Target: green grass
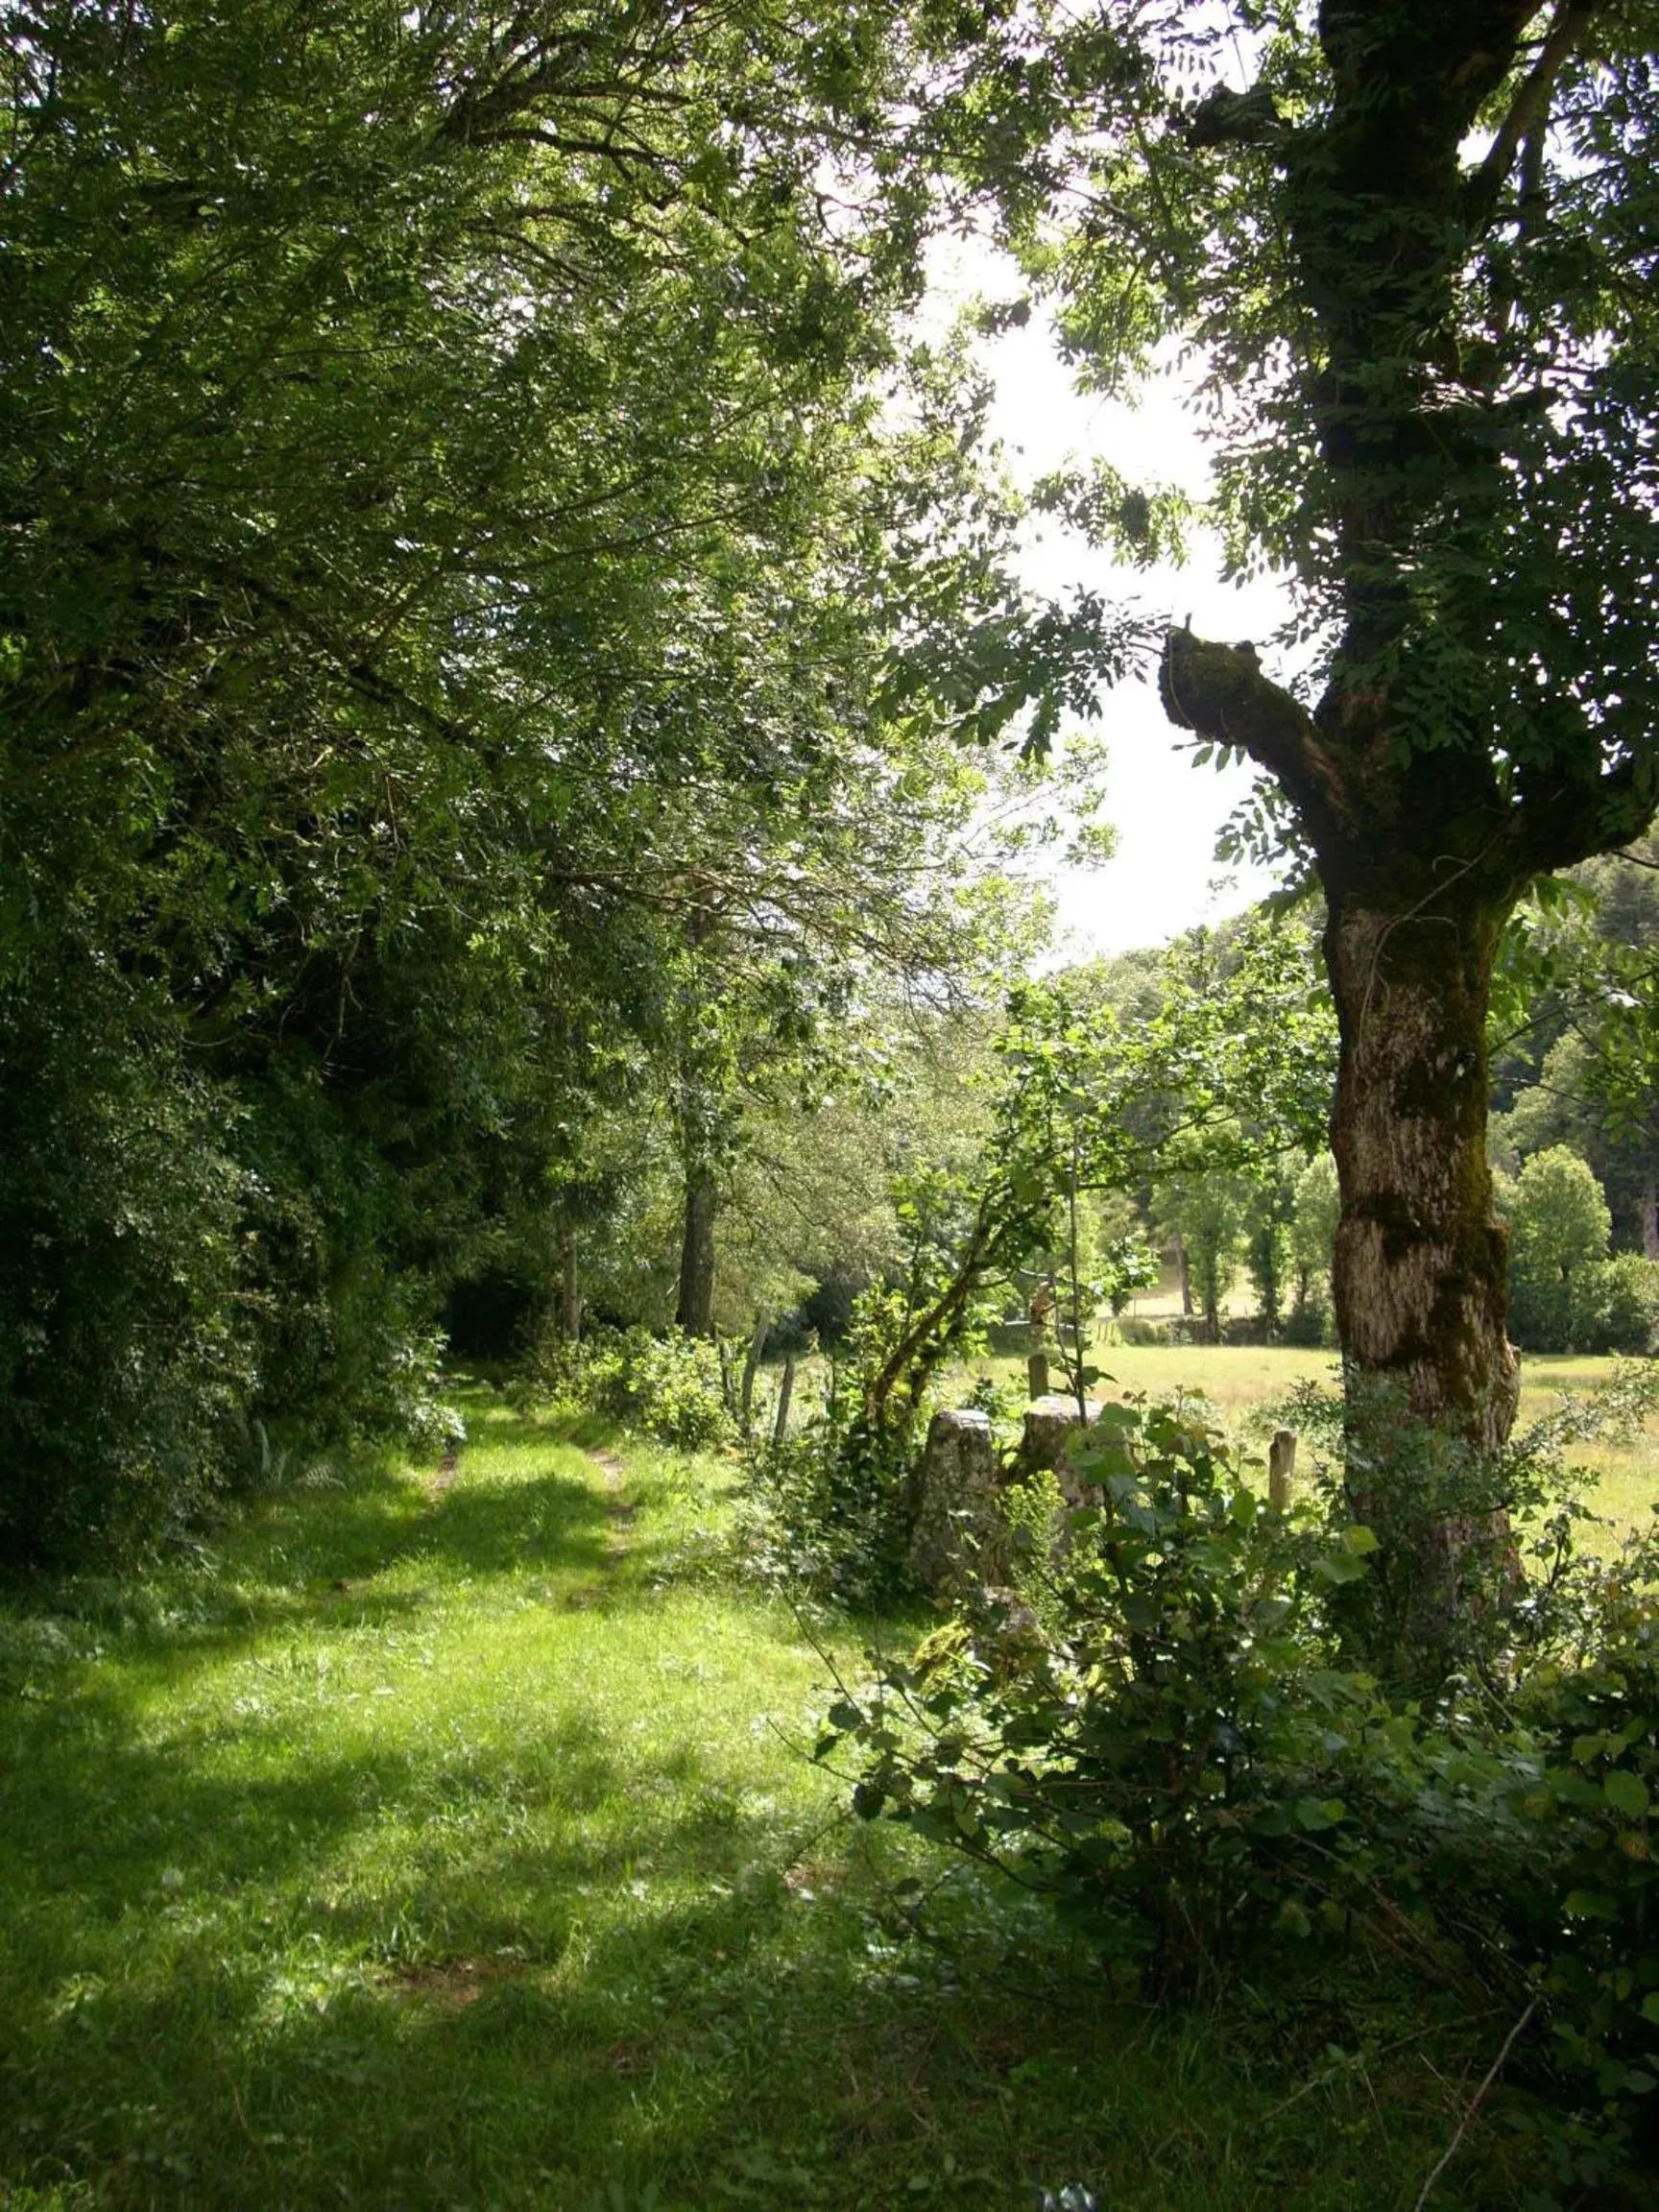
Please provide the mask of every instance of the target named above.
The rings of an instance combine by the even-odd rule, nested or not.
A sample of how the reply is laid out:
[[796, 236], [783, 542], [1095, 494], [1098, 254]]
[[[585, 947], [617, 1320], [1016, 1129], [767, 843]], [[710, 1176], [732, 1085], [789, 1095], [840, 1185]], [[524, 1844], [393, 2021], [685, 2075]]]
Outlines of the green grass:
[[[0, 1608], [0, 2202], [19, 2207], [1030, 2207], [1035, 2187], [1084, 2181], [1112, 2208], [1387, 2212], [1411, 2205], [1505, 2025], [1426, 2013], [1377, 1964], [1285, 1966], [1269, 1993], [1238, 1988], [1210, 2011], [1167, 2021], [1128, 2004], [1040, 1909], [929, 1857], [899, 1832], [845, 1822], [843, 1787], [798, 1753], [827, 1667], [789, 1611], [717, 1562], [726, 1474], [624, 1445], [604, 1456], [469, 1391], [470, 1440], [451, 1487], [420, 1473], [369, 1472], [342, 1489], [298, 1489], [250, 1511], [200, 1556], [126, 1583], [84, 1578]], [[1443, 2200], [1494, 2207], [1517, 2202], [1525, 2159], [1484, 2105]], [[903, 1940], [891, 1886], [906, 1871], [939, 1879], [934, 1940]]]
[[[1166, 1398], [1180, 1390], [1202, 1394], [1214, 1405], [1226, 1429], [1261, 1443], [1251, 1417], [1306, 1381], [1334, 1383], [1338, 1371], [1332, 1352], [1286, 1347], [1124, 1345], [1106, 1343], [1089, 1356], [1104, 1372], [1094, 1392], [1106, 1395], [1140, 1392]], [[1645, 1433], [1627, 1443], [1591, 1442], [1572, 1448], [1568, 1458], [1590, 1478], [1589, 1503], [1620, 1531], [1647, 1523], [1659, 1500], [1659, 1418], [1649, 1419]], [[1590, 1394], [1611, 1379], [1617, 1362], [1605, 1357], [1524, 1355], [1518, 1428], [1553, 1412], [1563, 1393]], [[974, 1363], [974, 1372], [988, 1372], [1024, 1388], [1025, 1371], [1022, 1359], [996, 1359]]]

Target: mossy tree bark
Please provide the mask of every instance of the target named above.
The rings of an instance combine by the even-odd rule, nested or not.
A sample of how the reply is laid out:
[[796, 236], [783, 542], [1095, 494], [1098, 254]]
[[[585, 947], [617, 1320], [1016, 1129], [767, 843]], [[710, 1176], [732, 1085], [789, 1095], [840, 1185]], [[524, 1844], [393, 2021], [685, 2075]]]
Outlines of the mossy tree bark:
[[[1493, 956], [1512, 906], [1534, 878], [1629, 841], [1652, 819], [1655, 781], [1637, 750], [1562, 687], [1531, 730], [1524, 719], [1546, 678], [1540, 661], [1518, 725], [1504, 671], [1536, 627], [1504, 631], [1499, 572], [1515, 560], [1512, 452], [1532, 434], [1543, 392], [1503, 286], [1547, 218], [1543, 148], [1553, 88], [1591, 29], [1597, 7], [1562, 0], [1539, 37], [1533, 0], [1397, 0], [1366, 7], [1327, 0], [1316, 21], [1329, 92], [1306, 123], [1282, 118], [1271, 96], [1213, 101], [1188, 134], [1194, 147], [1250, 142], [1273, 180], [1286, 249], [1281, 273], [1297, 324], [1286, 413], [1306, 427], [1299, 561], [1314, 578], [1337, 640], [1324, 695], [1311, 709], [1263, 674], [1254, 649], [1168, 633], [1160, 685], [1170, 720], [1216, 744], [1240, 749], [1279, 782], [1311, 851], [1327, 902], [1326, 960], [1342, 1036], [1332, 1136], [1342, 1197], [1333, 1279], [1338, 1330], [1350, 1375], [1397, 1384], [1414, 1416], [1489, 1454], [1506, 1437], [1517, 1398], [1515, 1358], [1506, 1341], [1505, 1237], [1490, 1212], [1485, 1028]], [[1504, 103], [1489, 153], [1472, 169], [1463, 150], [1494, 101]]]
[[1247, 752], [1284, 783], [1310, 836], [1327, 902], [1326, 961], [1342, 1041], [1332, 1136], [1342, 1197], [1333, 1284], [1341, 1348], [1352, 1373], [1400, 1386], [1410, 1414], [1486, 1452], [1503, 1443], [1514, 1415], [1517, 1367], [1506, 1340], [1505, 1234], [1493, 1217], [1486, 1149], [1487, 1080], [1485, 1027], [1494, 953], [1514, 902], [1532, 878], [1638, 832], [1650, 806], [1618, 772], [1515, 797], [1493, 761], [1469, 750], [1411, 755], [1392, 736], [1384, 699], [1373, 691], [1360, 703], [1339, 683], [1313, 712], [1262, 673], [1254, 649], [1208, 643], [1180, 629], [1166, 638], [1161, 681], [1166, 710], [1175, 724]]
[[682, 1255], [676, 1324], [689, 1334], [708, 1337], [713, 1335], [713, 1304], [715, 1281], [715, 1230], [718, 1208], [718, 1193], [715, 1176], [708, 1167], [694, 1163], [686, 1172]]
[[1409, 903], [1386, 883], [1348, 886], [1334, 870], [1325, 954], [1340, 1021], [1341, 1049], [1332, 1137], [1343, 1200], [1334, 1257], [1333, 1292], [1344, 1356], [1363, 1374], [1394, 1382], [1411, 1413], [1491, 1453], [1508, 1434], [1518, 1393], [1518, 1368], [1506, 1337], [1506, 1232], [1493, 1219], [1485, 1138], [1487, 1096], [1485, 1021], [1492, 957], [1510, 902], [1501, 890]]

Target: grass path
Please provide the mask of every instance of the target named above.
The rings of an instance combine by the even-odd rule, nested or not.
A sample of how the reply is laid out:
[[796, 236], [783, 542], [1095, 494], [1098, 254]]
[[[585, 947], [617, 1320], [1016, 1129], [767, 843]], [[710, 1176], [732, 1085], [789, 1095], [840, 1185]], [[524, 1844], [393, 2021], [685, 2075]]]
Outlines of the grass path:
[[[517, 1419], [481, 1391], [466, 1403], [472, 1439], [453, 1465], [286, 1493], [221, 1534], [208, 1556], [127, 1584], [85, 1578], [0, 1609], [0, 2204], [9, 2207], [538, 2207], [604, 2212], [746, 2205], [1030, 2207], [1034, 2189], [1085, 2180], [1113, 2208], [1332, 2212], [1409, 2206], [1485, 2056], [1491, 2025], [1407, 2017], [1386, 1984], [1287, 1996], [1174, 2026], [1117, 2004], [1031, 1908], [958, 1879], [946, 1886], [948, 1947], [902, 1940], [888, 1899], [913, 1844], [840, 1820], [843, 1791], [792, 1749], [825, 1671], [789, 1612], [711, 1561], [709, 1471]], [[1518, 2194], [1483, 2128], [1458, 2164], [1456, 2202], [1508, 2205]]]

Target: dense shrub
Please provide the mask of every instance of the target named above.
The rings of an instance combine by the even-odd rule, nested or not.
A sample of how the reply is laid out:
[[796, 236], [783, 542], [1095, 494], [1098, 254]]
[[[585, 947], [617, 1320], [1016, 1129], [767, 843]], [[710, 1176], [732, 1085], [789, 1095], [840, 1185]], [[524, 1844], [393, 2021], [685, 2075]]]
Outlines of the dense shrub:
[[1326, 1604], [1331, 1590], [1361, 1574], [1371, 1536], [1357, 1528], [1326, 1540], [1261, 1503], [1212, 1433], [1180, 1411], [1111, 1406], [1073, 1460], [1099, 1481], [1100, 1505], [1069, 1516], [1070, 1551], [1053, 1583], [1061, 1626], [1010, 1670], [1004, 1651], [970, 1642], [949, 1675], [896, 1665], [883, 1672], [869, 1702], [838, 1707], [823, 1753], [848, 1735], [868, 1752], [856, 1803], [863, 1814], [895, 1811], [920, 1831], [1017, 1867], [1022, 1878], [1073, 1898], [1126, 1904], [1117, 1935], [1168, 1984], [1249, 1929], [1283, 1919], [1287, 1895], [1279, 1864], [1286, 1836], [1327, 1833], [1337, 1821], [1331, 1745], [1344, 1737], [1335, 1716], [1375, 1703], [1365, 1682], [1332, 1668]]
[[223, 1142], [228, 1099], [186, 1076], [160, 1044], [116, 1022], [107, 1002], [114, 994], [89, 985], [84, 999], [67, 992], [53, 1007], [9, 1002], [0, 1051], [0, 1552], [17, 1560], [152, 1538], [201, 1505], [233, 1465], [256, 1372], [257, 1314], [241, 1302], [246, 1177]]
[[[911, 1479], [936, 1400], [932, 1369], [919, 1368], [878, 1420], [869, 1416], [869, 1386], [904, 1336], [914, 1313], [902, 1291], [877, 1286], [857, 1298], [830, 1402], [789, 1438], [758, 1442], [751, 1451], [748, 1543], [759, 1569], [778, 1581], [848, 1602], [866, 1603], [902, 1595], [908, 1587], [906, 1558], [912, 1527]], [[983, 1401], [988, 1410], [1004, 1411], [1007, 1403], [993, 1383]]]
[[1587, 1353], [1648, 1354], [1659, 1340], [1659, 1263], [1635, 1253], [1622, 1253], [1583, 1267], [1574, 1286], [1573, 1348]]
[[1607, 1258], [1611, 1220], [1601, 1187], [1589, 1166], [1567, 1146], [1558, 1145], [1529, 1157], [1516, 1181], [1496, 1177], [1497, 1209], [1512, 1227], [1509, 1282], [1511, 1334], [1524, 1348], [1544, 1352], [1647, 1352], [1652, 1348], [1659, 1323], [1659, 1267], [1632, 1253]]
[[228, 1487], [371, 1435], [435, 1448], [455, 1427], [441, 1400], [435, 1286], [421, 1269], [397, 1261], [412, 1208], [374, 1146], [352, 1137], [315, 1081], [268, 1071], [257, 1087], [206, 1077], [189, 1066], [173, 1022], [156, 1017], [136, 989], [90, 965], [65, 969], [52, 993], [7, 994], [0, 1016], [0, 1555], [19, 1562], [126, 1549], [167, 1535]]
[[1610, 2145], [1659, 2080], [1659, 1964], [1650, 1821], [1659, 1783], [1659, 1544], [1634, 1544], [1611, 1570], [1573, 1556], [1571, 1513], [1542, 1527], [1530, 1575], [1488, 1584], [1505, 1627], [1480, 1623], [1471, 1671], [1451, 1675], [1432, 1700], [1392, 1696], [1344, 1641], [1344, 1599], [1374, 1572], [1375, 1534], [1320, 1505], [1285, 1515], [1262, 1503], [1216, 1436], [1175, 1409], [1114, 1407], [1086, 1449], [1100, 1503], [1069, 1517], [1069, 1549], [1049, 1572], [1049, 1602], [1018, 1622], [982, 1610], [830, 1708], [818, 1754], [855, 1754], [854, 1806], [1002, 1867], [1091, 1915], [1097, 1940], [1163, 1991], [1182, 1990], [1265, 1944], [1374, 1941], [1432, 1981], [1483, 1988], [1507, 2018], [1546, 2021], [1524, 2058], [1576, 2120], [1559, 2141]]
[[712, 1342], [673, 1330], [660, 1335], [638, 1326], [622, 1331], [597, 1330], [573, 1345], [550, 1331], [538, 1349], [532, 1367], [534, 1384], [558, 1407], [570, 1411], [594, 1410], [624, 1422], [660, 1440], [683, 1450], [706, 1449], [733, 1442], [736, 1427], [728, 1406], [718, 1349]]
[[1334, 1348], [1336, 1341], [1334, 1315], [1329, 1304], [1310, 1298], [1293, 1305], [1284, 1317], [1280, 1332], [1280, 1340], [1287, 1345], [1305, 1348]]

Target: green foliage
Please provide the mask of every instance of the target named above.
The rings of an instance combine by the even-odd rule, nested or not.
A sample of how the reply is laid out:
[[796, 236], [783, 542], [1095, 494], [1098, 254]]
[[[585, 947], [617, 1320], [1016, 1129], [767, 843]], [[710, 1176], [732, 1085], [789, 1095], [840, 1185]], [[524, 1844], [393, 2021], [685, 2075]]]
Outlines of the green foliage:
[[1590, 1353], [1650, 1354], [1659, 1346], [1659, 1263], [1635, 1252], [1623, 1252], [1580, 1267], [1574, 1276], [1570, 1326], [1571, 1345]]
[[735, 1442], [736, 1429], [727, 1399], [718, 1348], [713, 1342], [672, 1329], [661, 1334], [636, 1325], [623, 1331], [592, 1331], [578, 1343], [569, 1343], [550, 1331], [537, 1352], [532, 1370], [534, 1386], [553, 1409], [568, 1414], [593, 1410], [623, 1422], [642, 1433], [689, 1453]]
[[249, 1307], [243, 1240], [248, 1177], [226, 1142], [234, 1100], [181, 1069], [169, 1042], [108, 978], [64, 976], [51, 1005], [8, 995], [0, 1060], [0, 1552], [12, 1560], [156, 1539], [204, 1504], [246, 1457], [243, 1413], [257, 1385], [258, 1320]]
[[[1082, 1239], [1072, 1229], [1084, 1199], [1138, 1193], [1156, 1179], [1187, 1184], [1252, 1169], [1310, 1145], [1326, 1113], [1334, 1043], [1329, 1004], [1313, 978], [1305, 940], [1261, 917], [1219, 949], [1202, 930], [1180, 944], [1159, 973], [1150, 1003], [1129, 1019], [1092, 999], [1087, 977], [1022, 986], [1010, 996], [1008, 1023], [998, 1047], [1002, 1072], [975, 1203], [960, 1225], [951, 1265], [867, 1392], [867, 1417], [878, 1423], [898, 1395], [927, 1376], [950, 1349], [978, 1295], [1058, 1254], [1081, 1256]], [[1067, 1309], [1082, 1309], [1081, 1285], [1056, 1279]]]
[[1502, 1630], [1479, 1626], [1465, 1655], [1476, 1675], [1452, 1680], [1431, 1703], [1394, 1695], [1352, 1662], [1349, 1600], [1390, 1557], [1374, 1531], [1337, 1513], [1283, 1515], [1262, 1503], [1213, 1435], [1175, 1408], [1116, 1406], [1077, 1456], [1098, 1501], [1067, 1515], [1068, 1543], [1038, 1612], [1019, 1629], [971, 1613], [911, 1663], [887, 1661], [830, 1712], [817, 1755], [855, 1754], [854, 1810], [1009, 1871], [1086, 1915], [1098, 1942], [1158, 1991], [1184, 1994], [1242, 1960], [1259, 1975], [1288, 1941], [1315, 1951], [1383, 1939], [1427, 1981], [1483, 1988], [1506, 2016], [1542, 2010], [1552, 2032], [1525, 2060], [1558, 2104], [1554, 2142], [1564, 2157], [1599, 2132], [1605, 2170], [1659, 2074], [1659, 1960], [1650, 1954], [1659, 1558], [1649, 1536], [1609, 1567], [1574, 1555], [1570, 1518], [1542, 1529], [1534, 1575], [1488, 1577]]
[[1100, 1502], [1068, 1517], [1069, 1551], [1054, 1593], [1063, 1625], [1019, 1669], [1003, 1653], [970, 1644], [947, 1680], [899, 1665], [883, 1671], [872, 1698], [832, 1719], [819, 1756], [851, 1740], [866, 1754], [856, 1805], [866, 1816], [892, 1811], [922, 1834], [1011, 1867], [1022, 1877], [1118, 1920], [1117, 1941], [1146, 1962], [1158, 1985], [1183, 1984], [1264, 1929], [1293, 1925], [1304, 1908], [1277, 1869], [1288, 1839], [1326, 1833], [1345, 1818], [1331, 1754], [1350, 1713], [1370, 1713], [1367, 1685], [1331, 1668], [1325, 1630], [1331, 1592], [1362, 1574], [1375, 1538], [1355, 1527], [1326, 1540], [1262, 1503], [1215, 1435], [1170, 1408], [1109, 1406], [1073, 1460]]
[[1155, 1200], [1164, 1220], [1183, 1239], [1189, 1273], [1208, 1342], [1218, 1344], [1235, 1266], [1244, 1248], [1244, 1187], [1240, 1178], [1223, 1166], [1190, 1175], [1163, 1187]]
[[1289, 1231], [1295, 1201], [1295, 1185], [1288, 1170], [1257, 1178], [1247, 1194], [1244, 1212], [1244, 1254], [1262, 1325], [1269, 1339], [1279, 1334], [1285, 1302], [1289, 1258]]
[[1294, 1295], [1287, 1337], [1296, 1343], [1328, 1341], [1330, 1281], [1335, 1235], [1340, 1210], [1340, 1197], [1335, 1161], [1328, 1150], [1320, 1150], [1309, 1161], [1296, 1181], [1288, 1236], [1290, 1257], [1294, 1274]]
[[[910, 1370], [905, 1396], [881, 1422], [869, 1419], [871, 1388], [912, 1336], [919, 1310], [948, 1252], [928, 1237], [944, 1193], [941, 1179], [924, 1178], [899, 1203], [912, 1229], [912, 1266], [903, 1287], [874, 1286], [855, 1299], [848, 1336], [835, 1370], [833, 1397], [800, 1431], [758, 1444], [751, 1453], [751, 1506], [745, 1542], [760, 1569], [773, 1583], [854, 1604], [888, 1601], [908, 1590], [906, 1554], [914, 1519], [910, 1479], [933, 1403], [930, 1385], [938, 1361]], [[976, 1301], [968, 1301], [953, 1330], [953, 1343], [972, 1347], [981, 1316]]]
[[[8, 156], [0, 251], [12, 278], [0, 349], [1, 991], [26, 1031], [69, 997], [82, 1044], [52, 1056], [21, 1046], [5, 1073], [9, 1127], [109, 1121], [174, 1134], [92, 1165], [80, 1190], [31, 1143], [33, 1266], [0, 1312], [28, 1415], [56, 1457], [14, 1476], [60, 1534], [116, 1489], [185, 1506], [256, 1433], [291, 1446], [422, 1414], [430, 1334], [448, 1283], [504, 1259], [543, 1297], [557, 1249], [641, 1201], [637, 1133], [675, 1086], [684, 1148], [729, 1166], [726, 1104], [772, 1066], [809, 1074], [864, 963], [933, 976], [991, 924], [918, 894], [933, 840], [970, 815], [986, 780], [957, 741], [982, 746], [1028, 711], [1042, 745], [1139, 634], [1093, 600], [1041, 609], [1007, 566], [1015, 515], [983, 464], [984, 396], [953, 354], [900, 344], [930, 209], [921, 169], [867, 159], [918, 73], [950, 104], [957, 32], [861, 2], [676, 28], [601, 4], [574, 35], [557, 5], [389, 12], [377, 3], [45, 1], [0, 30]], [[33, 1350], [42, 1303], [64, 1353], [62, 1411]], [[178, 1143], [178, 1186], [153, 1202], [139, 1152]]]
[[1527, 1159], [1517, 1181], [1496, 1177], [1495, 1204], [1511, 1230], [1510, 1287], [1514, 1334], [1522, 1345], [1544, 1351], [1639, 1352], [1648, 1349], [1659, 1310], [1659, 1274], [1653, 1262], [1633, 1253], [1606, 1259], [1611, 1224], [1600, 1184], [1586, 1162], [1566, 1145], [1555, 1145]]
[[1591, 2076], [1610, 2118], [1628, 2098], [1647, 2099], [1659, 2085], [1659, 1960], [1653, 1942], [1656, 1868], [1651, 1816], [1659, 1788], [1659, 1541], [1650, 1529], [1597, 1579], [1583, 1657], [1538, 1668], [1526, 1683], [1518, 1711], [1541, 1756], [1522, 1787], [1519, 1808], [1553, 1878], [1527, 1931], [1541, 1953], [1562, 2055], [1568, 2065]]

